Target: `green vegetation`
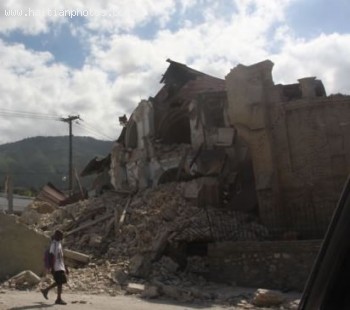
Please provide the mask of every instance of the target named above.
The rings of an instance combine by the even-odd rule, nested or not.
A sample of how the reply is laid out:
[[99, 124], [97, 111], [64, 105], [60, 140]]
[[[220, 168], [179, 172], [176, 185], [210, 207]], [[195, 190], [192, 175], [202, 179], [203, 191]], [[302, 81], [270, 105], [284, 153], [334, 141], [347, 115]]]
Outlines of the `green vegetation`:
[[[32, 191], [39, 189], [49, 181], [59, 188], [64, 189], [68, 187], [69, 136], [62, 136], [60, 137], [40, 137], [28, 138], [17, 142], [0, 145], [0, 179], [2, 184], [4, 182], [6, 175], [12, 174], [14, 188], [29, 189]], [[106, 157], [112, 148], [112, 141], [103, 141], [88, 137], [73, 137], [73, 165], [79, 174], [90, 160], [97, 156]], [[83, 185], [88, 185], [90, 180], [82, 179]]]

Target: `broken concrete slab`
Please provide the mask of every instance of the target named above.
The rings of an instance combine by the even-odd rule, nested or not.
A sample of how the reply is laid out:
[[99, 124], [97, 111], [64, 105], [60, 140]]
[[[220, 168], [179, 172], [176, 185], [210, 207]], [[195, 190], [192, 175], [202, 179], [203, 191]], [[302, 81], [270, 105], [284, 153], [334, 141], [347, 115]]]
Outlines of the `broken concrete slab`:
[[79, 252], [67, 249], [65, 249], [63, 250], [64, 254], [64, 257], [69, 259], [78, 263], [85, 264], [89, 263], [90, 261], [90, 256]]
[[0, 281], [12, 276], [24, 270], [30, 270], [39, 275], [44, 272], [44, 264], [43, 259], [45, 250], [49, 244], [49, 238], [42, 234], [37, 232], [18, 222], [17, 217], [3, 214], [0, 213], [0, 250], [0, 266], [6, 266], [6, 268], [0, 268]]
[[146, 287], [142, 284], [134, 283], [128, 283], [128, 284], [125, 289], [127, 293], [132, 294], [140, 294], [144, 292], [145, 288]]
[[25, 270], [14, 276], [8, 280], [9, 286], [17, 288], [30, 287], [37, 285], [41, 280], [39, 276], [36, 275], [36, 274], [29, 270]]

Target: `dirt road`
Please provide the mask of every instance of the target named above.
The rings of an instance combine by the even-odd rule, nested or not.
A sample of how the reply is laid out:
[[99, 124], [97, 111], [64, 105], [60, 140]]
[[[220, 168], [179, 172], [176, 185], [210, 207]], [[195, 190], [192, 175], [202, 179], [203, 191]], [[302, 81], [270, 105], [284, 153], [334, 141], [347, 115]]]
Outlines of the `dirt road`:
[[48, 309], [52, 310], [61, 309], [86, 310], [95, 309], [104, 310], [115, 309], [138, 310], [174, 310], [197, 309], [205, 310], [206, 309], [216, 310], [225, 309], [244, 309], [242, 308], [232, 307], [216, 305], [205, 303], [177, 304], [172, 301], [162, 300], [163, 299], [149, 300], [145, 300], [132, 296], [125, 296], [121, 295], [113, 297], [112, 296], [90, 295], [70, 294], [68, 293], [64, 295], [67, 306], [54, 305], [54, 296], [53, 294], [49, 300], [45, 300], [41, 294], [37, 292], [8, 291], [6, 290], [0, 292], [0, 310], [18, 310], [41, 309]]

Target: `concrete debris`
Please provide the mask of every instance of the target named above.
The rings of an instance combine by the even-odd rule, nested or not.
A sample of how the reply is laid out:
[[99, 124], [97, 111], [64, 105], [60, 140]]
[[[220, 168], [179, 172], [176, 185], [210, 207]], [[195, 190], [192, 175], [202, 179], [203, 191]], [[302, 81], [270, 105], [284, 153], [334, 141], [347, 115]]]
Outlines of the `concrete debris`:
[[[65, 232], [64, 247], [74, 251], [65, 250], [65, 257], [71, 266], [88, 265], [83, 268], [71, 269], [70, 286], [73, 291], [86, 291], [98, 294], [102, 292], [113, 295], [120, 294], [132, 283], [146, 285], [142, 295], [146, 298], [155, 298], [159, 295], [174, 298], [182, 301], [200, 297], [199, 292], [191, 293], [189, 288], [207, 285], [208, 281], [201, 275], [206, 273], [208, 264], [205, 257], [186, 254], [186, 245], [196, 241], [207, 242], [215, 242], [218, 238], [231, 239], [244, 238], [244, 232], [248, 235], [254, 235], [256, 239], [263, 239], [267, 233], [265, 228], [239, 213], [222, 209], [203, 209], [182, 197], [184, 184], [180, 182], [164, 184], [127, 195], [114, 192], [105, 192], [103, 195], [58, 208], [54, 212], [40, 215], [40, 221], [29, 226], [50, 236], [55, 229], [61, 229]], [[216, 223], [224, 223], [219, 230], [215, 228]], [[204, 292], [202, 298], [210, 298]], [[236, 230], [241, 233], [241, 238], [237, 235]], [[233, 228], [238, 224], [240, 228]]]
[[90, 256], [88, 255], [67, 249], [64, 249], [64, 256], [67, 260], [75, 262], [77, 264], [85, 264], [89, 263], [90, 259]]
[[44, 266], [43, 258], [44, 252], [49, 243], [49, 238], [42, 233], [39, 233], [27, 226], [22, 224], [17, 216], [8, 215], [0, 213], [0, 282], [24, 270], [30, 270], [36, 274], [40, 275], [43, 272]]
[[25, 209], [22, 213], [19, 220], [22, 223], [28, 225], [35, 225], [39, 223], [41, 218], [41, 214], [36, 211], [37, 210], [31, 209]]
[[159, 289], [157, 286], [153, 285], [146, 285], [142, 293], [141, 292], [141, 297], [147, 299], [152, 299], [156, 298], [160, 296]]
[[167, 271], [171, 273], [175, 273], [178, 270], [179, 266], [179, 265], [170, 258], [167, 256], [163, 256], [160, 261], [162, 265]]
[[27, 208], [28, 209], [33, 210], [40, 214], [45, 214], [54, 212], [56, 210], [56, 206], [48, 202], [42, 201], [34, 201], [34, 202], [30, 204]]
[[285, 300], [285, 296], [281, 293], [277, 291], [275, 291], [264, 289], [258, 289], [255, 294], [252, 300], [252, 304], [253, 304], [260, 307], [267, 307], [278, 306], [282, 304]]
[[182, 290], [178, 287], [177, 286], [160, 284], [160, 288], [161, 294], [176, 300], [179, 300], [179, 302], [182, 298]]
[[21, 289], [28, 288], [32, 287], [36, 285], [41, 281], [40, 277], [36, 275], [36, 274], [29, 270], [26, 270], [14, 276], [8, 280], [9, 287], [14, 287], [17, 289]]
[[114, 283], [121, 285], [125, 284], [129, 276], [123, 269], [117, 269], [112, 276], [112, 279]]
[[43, 214], [40, 223], [34, 226], [38, 229], [42, 228], [48, 231], [53, 231], [58, 228], [66, 232], [65, 237], [65, 243], [67, 247], [89, 254], [115, 259], [126, 257], [130, 259], [136, 255], [148, 256], [151, 261], [158, 260], [162, 255], [168, 243], [190, 242], [198, 240], [204, 240], [211, 242], [218, 240], [243, 240], [247, 238], [255, 240], [262, 240], [268, 236], [268, 231], [261, 225], [253, 221], [251, 217], [238, 212], [222, 209], [211, 209], [205, 210], [194, 205], [182, 197], [182, 183], [168, 183], [153, 189], [147, 189], [134, 195], [131, 204], [126, 208], [129, 198], [115, 193], [107, 193], [98, 198], [94, 198], [75, 204], [62, 207], [51, 214]]
[[144, 292], [145, 288], [146, 287], [142, 284], [134, 283], [128, 283], [125, 289], [127, 293], [132, 294], [140, 294]]
[[150, 255], [145, 255], [137, 254], [130, 259], [129, 270], [130, 275], [136, 277], [142, 277], [147, 278], [150, 272], [151, 266], [151, 262]]

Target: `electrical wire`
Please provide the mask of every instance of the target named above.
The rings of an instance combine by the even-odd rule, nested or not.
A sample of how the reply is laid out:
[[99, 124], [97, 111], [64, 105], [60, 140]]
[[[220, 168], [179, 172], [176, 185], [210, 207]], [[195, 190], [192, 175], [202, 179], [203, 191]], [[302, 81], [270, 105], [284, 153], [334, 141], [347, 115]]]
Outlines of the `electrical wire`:
[[41, 119], [48, 120], [59, 120], [59, 115], [53, 115], [42, 113], [37, 113], [26, 111], [19, 111], [7, 109], [0, 109], [0, 116], [14, 117], [25, 118]]
[[[22, 111], [6, 109], [0, 109], [0, 116], [13, 117], [15, 117], [25, 119], [36, 119], [45, 120], [62, 121], [63, 119], [61, 116], [57, 115], [53, 115], [42, 113], [32, 112], [26, 111]], [[108, 140], [112, 140], [115, 138], [113, 138], [90, 125], [84, 121], [85, 120], [79, 119], [85, 123], [76, 122], [75, 124], [76, 124], [85, 130], [93, 134]]]
[[84, 123], [78, 122], [76, 122], [76, 124], [87, 131], [91, 132], [89, 133], [94, 133], [94, 134], [104, 138], [105, 139], [110, 140], [114, 140], [114, 138], [110, 137], [111, 136], [105, 134], [88, 124], [84, 121]]

